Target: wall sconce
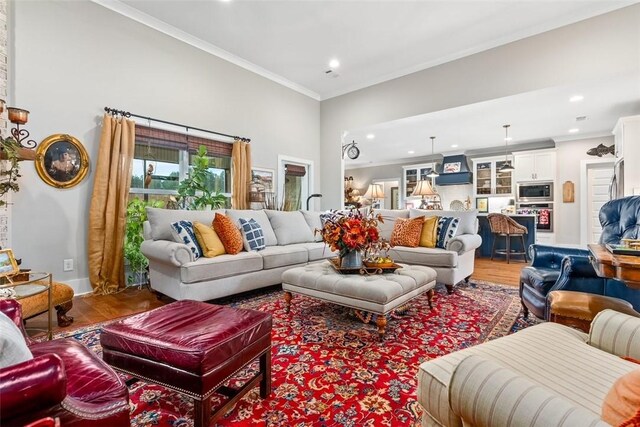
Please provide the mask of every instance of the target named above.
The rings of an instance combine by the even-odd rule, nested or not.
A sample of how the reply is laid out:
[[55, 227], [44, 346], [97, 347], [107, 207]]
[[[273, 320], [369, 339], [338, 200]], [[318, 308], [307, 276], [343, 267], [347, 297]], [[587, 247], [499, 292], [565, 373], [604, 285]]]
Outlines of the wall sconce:
[[[20, 125], [25, 125], [28, 121], [29, 111], [27, 110], [15, 107], [8, 107], [8, 120], [16, 126], [11, 131], [11, 135], [22, 148], [33, 149], [36, 147], [37, 143], [33, 140], [28, 140], [30, 133], [25, 129], [20, 129]], [[5, 103], [3, 99], [1, 103], [0, 114], [4, 109]]]

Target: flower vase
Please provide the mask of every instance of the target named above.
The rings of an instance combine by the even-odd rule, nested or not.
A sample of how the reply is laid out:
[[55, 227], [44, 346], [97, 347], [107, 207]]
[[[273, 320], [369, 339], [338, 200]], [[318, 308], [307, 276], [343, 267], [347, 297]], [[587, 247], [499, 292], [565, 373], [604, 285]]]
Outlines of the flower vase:
[[362, 268], [362, 257], [360, 251], [351, 251], [346, 253], [341, 259], [341, 268]]

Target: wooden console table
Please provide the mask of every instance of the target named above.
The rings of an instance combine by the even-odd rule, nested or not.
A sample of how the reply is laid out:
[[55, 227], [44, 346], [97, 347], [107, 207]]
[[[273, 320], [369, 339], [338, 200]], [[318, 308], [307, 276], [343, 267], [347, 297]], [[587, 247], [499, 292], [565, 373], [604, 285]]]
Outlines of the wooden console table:
[[607, 250], [605, 246], [600, 244], [589, 244], [588, 246], [590, 253], [590, 260], [598, 276], [605, 278], [611, 278], [619, 280], [625, 283], [629, 288], [640, 289], [640, 257], [636, 256], [613, 254]]

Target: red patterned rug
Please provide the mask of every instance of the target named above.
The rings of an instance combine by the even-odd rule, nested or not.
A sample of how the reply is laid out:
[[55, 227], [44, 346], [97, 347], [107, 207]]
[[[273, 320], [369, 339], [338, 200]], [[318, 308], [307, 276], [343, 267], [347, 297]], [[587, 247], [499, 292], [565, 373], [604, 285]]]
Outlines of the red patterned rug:
[[[443, 286], [436, 289], [433, 310], [429, 310], [426, 295], [413, 300], [407, 313], [389, 320], [384, 342], [378, 342], [376, 324], [363, 324], [349, 309], [295, 295], [291, 313], [285, 314], [283, 294], [281, 290], [271, 290], [225, 301], [228, 305], [265, 311], [273, 314], [272, 353], [272, 394], [267, 400], [261, 400], [256, 387], [217, 423], [221, 426], [254, 425], [259, 426], [418, 426], [421, 414], [416, 401], [417, 371], [420, 362], [514, 332], [536, 322], [522, 319], [517, 289], [477, 281], [468, 285], [457, 286], [453, 295], [447, 295]], [[193, 425], [191, 418], [193, 407], [191, 399], [162, 387], [139, 381], [131, 386], [132, 426], [163, 426], [184, 427]], [[100, 325], [65, 333], [100, 354], [99, 338]], [[250, 372], [241, 372], [231, 383], [235, 386], [250, 376]]]

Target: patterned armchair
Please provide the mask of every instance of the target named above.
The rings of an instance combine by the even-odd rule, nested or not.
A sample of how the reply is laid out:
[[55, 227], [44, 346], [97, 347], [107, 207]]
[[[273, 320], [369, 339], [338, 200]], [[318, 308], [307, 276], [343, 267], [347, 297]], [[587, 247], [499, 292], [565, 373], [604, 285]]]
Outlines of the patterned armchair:
[[[546, 299], [549, 292], [555, 290], [564, 290], [584, 292], [614, 297], [628, 301], [633, 305], [635, 310], [640, 311], [640, 291], [629, 288], [616, 279], [605, 279], [598, 276], [589, 261], [589, 252], [585, 249], [567, 248], [532, 244], [529, 250], [532, 260], [532, 265], [522, 269], [520, 280], [520, 296], [526, 317], [529, 312], [540, 318], [546, 318]], [[600, 210], [599, 217], [602, 228], [600, 243], [619, 243], [622, 238], [638, 238], [640, 227], [640, 196], [632, 196], [607, 202]]]

